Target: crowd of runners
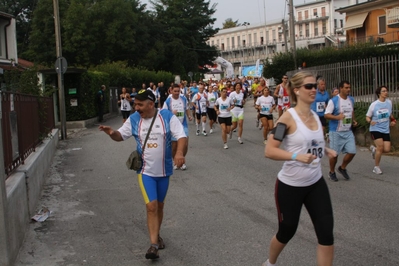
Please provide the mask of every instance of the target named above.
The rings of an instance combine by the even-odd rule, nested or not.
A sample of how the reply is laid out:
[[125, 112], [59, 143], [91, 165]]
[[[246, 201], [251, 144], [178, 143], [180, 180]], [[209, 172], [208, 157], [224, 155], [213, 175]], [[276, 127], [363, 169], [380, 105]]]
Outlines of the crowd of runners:
[[[336, 171], [346, 180], [350, 179], [347, 167], [357, 153], [353, 129], [357, 124], [354, 113], [355, 102], [351, 94], [351, 83], [346, 80], [341, 81], [337, 87], [328, 92], [325, 79], [302, 70], [290, 78], [285, 75], [281, 77], [281, 82], [271, 91], [264, 78], [243, 78], [202, 81], [183, 82], [165, 87], [163, 83], [143, 85], [138, 93], [134, 88], [130, 94], [124, 87], [119, 100], [124, 124], [118, 131], [106, 126], [99, 127], [114, 140], [121, 141], [131, 136], [135, 137], [140, 152], [144, 136], [150, 131], [155, 120], [162, 133], [151, 133], [153, 143], [145, 150], [164, 145], [163, 153], [148, 150], [149, 156], [143, 155], [143, 161], [154, 164], [157, 157], [164, 163], [156, 167], [160, 174], [152, 175], [151, 168], [145, 168], [146, 164], [138, 171], [140, 184], [147, 207], [149, 231], [152, 245], [145, 255], [149, 260], [158, 258], [158, 250], [165, 247], [163, 240], [159, 235], [163, 214], [163, 202], [168, 187], [172, 164], [174, 169], [186, 170], [185, 157], [187, 153], [189, 135], [188, 122], [196, 123], [195, 136], [204, 136], [212, 135], [216, 127], [220, 128], [223, 149], [229, 149], [228, 142], [235, 135], [238, 143], [243, 144], [245, 108], [255, 108], [257, 112], [254, 124], [259, 132], [259, 142], [263, 141], [265, 148], [265, 156], [273, 160], [286, 161], [277, 178], [275, 195], [279, 221], [278, 233], [270, 241], [269, 258], [263, 265], [271, 266], [275, 264], [280, 253], [295, 233], [298, 225], [302, 205], [305, 205], [313, 222], [318, 240], [317, 255], [318, 265], [332, 265], [334, 249], [332, 206], [328, 190], [321, 171], [321, 157], [328, 155], [330, 169], [328, 175], [331, 181], [338, 182]], [[379, 166], [382, 153], [391, 151], [390, 128], [397, 123], [392, 113], [392, 103], [388, 98], [388, 87], [381, 86], [375, 90], [377, 98], [370, 106], [366, 114], [366, 120], [370, 125], [370, 133], [374, 143], [370, 148], [375, 165], [372, 171], [376, 174], [383, 174]], [[339, 154], [343, 154], [343, 159], [336, 169]], [[142, 124], [146, 123], [146, 128], [142, 128]], [[156, 195], [162, 191], [162, 197]], [[130, 115], [136, 111], [140, 114]]]

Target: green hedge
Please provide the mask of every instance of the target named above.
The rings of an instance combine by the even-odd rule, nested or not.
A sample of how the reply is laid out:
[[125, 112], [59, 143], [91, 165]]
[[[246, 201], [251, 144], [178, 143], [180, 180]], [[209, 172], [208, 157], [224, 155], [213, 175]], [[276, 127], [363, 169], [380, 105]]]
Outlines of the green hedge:
[[[363, 43], [338, 49], [334, 47], [330, 47], [320, 50], [306, 49], [308, 48], [298, 49], [296, 55], [296, 63], [297, 67], [311, 67], [355, 60], [390, 55], [395, 55], [399, 53], [399, 46], [395, 45], [391, 45], [377, 46], [371, 43]], [[292, 53], [279, 53], [271, 59], [264, 60], [264, 65], [263, 76], [267, 78], [271, 78], [273, 77], [279, 79], [287, 72], [295, 69], [294, 59]]]
[[163, 81], [166, 87], [172, 82], [174, 82], [174, 76], [172, 73], [163, 71], [152, 71], [142, 68], [135, 68], [127, 67], [127, 62], [114, 62], [112, 63], [107, 63], [94, 67], [93, 70], [104, 72], [109, 74], [110, 82], [110, 86], [119, 88], [124, 87], [136, 87], [137, 89], [141, 88], [141, 83], [146, 83], [148, 87], [150, 82], [154, 82], [156, 84], [159, 82]]
[[[95, 117], [97, 116], [96, 97], [97, 92], [100, 90], [101, 85], [106, 85], [107, 88], [105, 92], [106, 97], [110, 96], [109, 90], [110, 78], [108, 73], [101, 72], [97, 71], [87, 71], [87, 72], [77, 75], [69, 80], [69, 86], [70, 88], [74, 87], [77, 88], [77, 94], [72, 95], [68, 94], [68, 88], [65, 89], [66, 115], [66, 120], [69, 121], [84, 120]], [[78, 102], [78, 106], [71, 106], [70, 100], [76, 98], [77, 98]], [[109, 109], [109, 102], [107, 98], [105, 107], [105, 111]]]

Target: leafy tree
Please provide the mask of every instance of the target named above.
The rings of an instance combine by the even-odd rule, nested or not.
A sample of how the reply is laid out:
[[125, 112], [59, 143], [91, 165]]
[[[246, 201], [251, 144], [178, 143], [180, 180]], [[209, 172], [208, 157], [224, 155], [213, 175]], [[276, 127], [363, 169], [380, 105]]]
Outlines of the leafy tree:
[[131, 59], [132, 51], [135, 51], [136, 29], [138, 17], [134, 10], [137, 1], [119, 0], [102, 0], [98, 1], [78, 0], [72, 0], [66, 13], [63, 23], [66, 57], [71, 59], [71, 64], [86, 65], [96, 65], [108, 61]]
[[223, 29], [233, 28], [239, 26], [241, 25], [239, 24], [238, 21], [239, 20], [233, 21], [232, 18], [227, 18], [223, 24]]
[[[22, 52], [22, 58], [33, 61], [38, 64], [46, 65], [48, 66], [53, 65], [56, 59], [55, 36], [54, 17], [53, 0], [39, 0], [33, 12], [33, 17], [31, 23], [32, 30], [29, 35], [29, 48]], [[65, 1], [59, 1], [59, 9], [60, 15], [64, 13], [67, 7]], [[61, 33], [62, 35], [62, 28]]]
[[169, 71], [176, 74], [184, 74], [189, 71], [193, 71], [197, 72], [200, 65], [210, 64], [217, 54], [216, 49], [208, 45], [206, 42], [210, 37], [217, 33], [218, 29], [212, 27], [216, 19], [212, 17], [216, 10], [216, 4], [210, 5], [210, 1], [198, 0], [156, 0], [151, 2], [154, 7], [154, 21], [156, 22], [158, 33], [155, 37], [158, 42], [160, 40], [165, 44], [161, 47], [168, 52], [163, 55], [164, 60], [158, 63], [162, 70]]

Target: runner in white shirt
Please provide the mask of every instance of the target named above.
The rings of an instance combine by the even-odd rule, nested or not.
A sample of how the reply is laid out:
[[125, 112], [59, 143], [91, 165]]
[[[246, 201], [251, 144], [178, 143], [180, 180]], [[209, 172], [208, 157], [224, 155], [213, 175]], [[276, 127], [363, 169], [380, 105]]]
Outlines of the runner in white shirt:
[[129, 93], [128, 94], [125, 87], [122, 88], [122, 92], [120, 95], [120, 100], [117, 102], [120, 104], [122, 116], [123, 118], [123, 124], [130, 115], [132, 109], [130, 104], [132, 100]]
[[[155, 106], [155, 97], [151, 91], [143, 89], [139, 91], [135, 98], [135, 106], [136, 112], [131, 115], [126, 121], [120, 129], [114, 130], [108, 126], [100, 125], [99, 129], [107, 134], [115, 141], [122, 141], [134, 136], [137, 144], [137, 151], [142, 157], [142, 167], [137, 172], [140, 186], [146, 206], [147, 216], [147, 224], [149, 232], [151, 245], [144, 257], [147, 259], [155, 259], [159, 258], [158, 249], [164, 249], [165, 245], [163, 240], [160, 236], [160, 231], [163, 214], [164, 202], [167, 192], [169, 184], [169, 178], [173, 173], [173, 162], [180, 168], [185, 162], [183, 152], [186, 142], [186, 137], [183, 127], [178, 118], [169, 111], [163, 109], [158, 112]], [[174, 158], [172, 158], [171, 137], [177, 138], [177, 150]], [[148, 132], [150, 134], [147, 141], [144, 151], [142, 146], [146, 139]], [[154, 123], [150, 133], [149, 128], [155, 116]]]
[[192, 101], [194, 107], [196, 111], [196, 129], [197, 127], [196, 133], [197, 137], [200, 133], [199, 126], [201, 122], [202, 124], [202, 132], [204, 136], [207, 136], [206, 127], [207, 106], [209, 106], [207, 93], [204, 90], [204, 84], [200, 83], [198, 87], [199, 91], [193, 96]]
[[208, 100], [209, 104], [207, 108], [207, 112], [209, 120], [210, 131], [209, 132], [211, 135], [213, 132], [213, 126], [217, 121], [217, 115], [215, 110], [214, 107], [216, 100], [219, 96], [217, 90], [217, 86], [215, 85], [209, 87], [208, 98]]
[[232, 133], [237, 127], [238, 125], [238, 143], [243, 144], [242, 138], [241, 140], [243, 130], [244, 114], [244, 106], [246, 101], [245, 98], [243, 91], [242, 93], [242, 88], [241, 83], [236, 83], [234, 86], [235, 91], [231, 92], [229, 96], [233, 101], [235, 107], [231, 110], [232, 118], [232, 127], [230, 133], [230, 140], [232, 137]]
[[227, 88], [222, 88], [221, 91], [221, 97], [218, 98], [215, 103], [214, 108], [216, 110], [218, 117], [218, 121], [221, 127], [222, 131], [222, 139], [224, 143], [224, 149], [228, 149], [227, 140], [227, 134], [229, 134], [231, 129], [232, 121], [231, 112], [230, 112], [234, 105], [233, 101], [227, 96]]
[[263, 133], [264, 143], [266, 146], [267, 142], [267, 136], [270, 130], [274, 127], [273, 124], [273, 110], [275, 109], [276, 105], [273, 97], [269, 95], [270, 92], [268, 87], [263, 88], [263, 94], [262, 96], [257, 98], [256, 105], [256, 109], [258, 109], [259, 110], [260, 118], [263, 128]]
[[[188, 149], [189, 132], [187, 118], [191, 121], [193, 118], [190, 111], [187, 99], [186, 97], [180, 94], [180, 87], [178, 84], [174, 84], [173, 87], [172, 92], [166, 100], [163, 105], [163, 109], [167, 109], [173, 113], [179, 120], [182, 124], [187, 138], [186, 146], [184, 148], [183, 155], [186, 156]], [[172, 156], [174, 157], [176, 153], [177, 145], [177, 140], [174, 138], [172, 138]], [[182, 164], [181, 170], [186, 170], [187, 168], [186, 164]], [[174, 164], [174, 170], [178, 169], [177, 164]]]

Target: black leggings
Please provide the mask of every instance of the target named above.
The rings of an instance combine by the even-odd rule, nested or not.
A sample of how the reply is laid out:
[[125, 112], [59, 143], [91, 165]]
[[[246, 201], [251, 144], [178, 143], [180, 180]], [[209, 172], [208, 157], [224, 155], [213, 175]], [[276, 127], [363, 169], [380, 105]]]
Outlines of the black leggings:
[[275, 197], [278, 214], [279, 224], [279, 229], [276, 235], [277, 240], [283, 244], [287, 244], [296, 232], [299, 221], [302, 205], [305, 205], [314, 226], [319, 244], [328, 246], [334, 244], [333, 229], [333, 214], [331, 201], [327, 185], [323, 177], [314, 184], [306, 187], [295, 187], [287, 185], [277, 179], [275, 189]]

